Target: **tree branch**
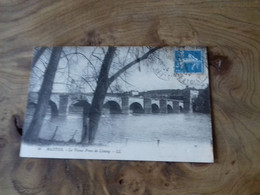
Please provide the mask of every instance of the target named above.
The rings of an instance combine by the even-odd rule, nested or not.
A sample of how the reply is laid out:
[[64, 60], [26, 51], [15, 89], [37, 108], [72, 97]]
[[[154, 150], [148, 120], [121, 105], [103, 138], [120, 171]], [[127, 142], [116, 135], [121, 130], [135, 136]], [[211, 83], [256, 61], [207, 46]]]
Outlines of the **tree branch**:
[[94, 71], [95, 73], [95, 77], [98, 77], [98, 74], [94, 64], [90, 61], [92, 60], [89, 60], [87, 56], [84, 54], [80, 52], [72, 52], [68, 54], [65, 54], [64, 57], [66, 57], [70, 55], [76, 55], [74, 54], [79, 55], [80, 55], [87, 60]]
[[153, 48], [151, 49], [143, 55], [143, 56], [136, 59], [125, 66], [118, 71], [112, 76], [109, 79], [109, 85], [115, 80], [124, 72], [128, 69], [132, 67], [134, 65], [138, 63], [143, 60], [147, 59], [149, 56], [150, 55], [156, 51], [160, 49], [160, 47], [155, 47], [157, 48]]
[[89, 86], [94, 93], [95, 90], [93, 86], [92, 86], [88, 80], [83, 77], [80, 78], [85, 81]]

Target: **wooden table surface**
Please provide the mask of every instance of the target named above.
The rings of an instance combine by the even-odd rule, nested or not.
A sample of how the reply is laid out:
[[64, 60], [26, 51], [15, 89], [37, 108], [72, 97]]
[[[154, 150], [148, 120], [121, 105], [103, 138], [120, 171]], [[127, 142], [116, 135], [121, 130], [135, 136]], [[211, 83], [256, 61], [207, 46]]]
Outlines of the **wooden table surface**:
[[[119, 1], [69, 0], [65, 1], [37, 0], [0, 0], [0, 191], [0, 195], [31, 194], [143, 194], [149, 194], [153, 195], [192, 194], [260, 194], [260, 54], [260, 1], [176, 1], [161, 1], [157, 0], [143, 1]], [[19, 159], [19, 150], [21, 138], [14, 125], [13, 115], [19, 115], [23, 121], [26, 106], [28, 85], [32, 58], [32, 46], [52, 46], [54, 45], [108, 45], [197, 46], [207, 46], [209, 51], [211, 92], [212, 93], [215, 159], [215, 164], [108, 161], [80, 160]], [[216, 67], [220, 60], [222, 66]]]

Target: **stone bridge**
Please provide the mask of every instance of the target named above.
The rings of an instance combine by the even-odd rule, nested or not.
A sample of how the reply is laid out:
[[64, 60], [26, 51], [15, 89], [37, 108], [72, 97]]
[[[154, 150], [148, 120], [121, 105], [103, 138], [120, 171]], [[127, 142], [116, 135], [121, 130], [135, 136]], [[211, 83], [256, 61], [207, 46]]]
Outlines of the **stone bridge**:
[[[136, 94], [130, 93], [132, 92], [114, 94], [110, 93], [107, 94], [104, 102], [103, 109], [103, 113], [119, 114], [120, 113], [124, 114], [135, 113], [143, 113], [147, 114], [154, 113], [168, 113], [184, 111], [188, 111], [190, 108], [190, 94], [185, 99], [184, 93], [180, 89], [181, 93], [176, 91], [171, 95], [164, 93], [159, 93], [144, 92]], [[63, 115], [67, 115], [68, 113], [88, 111], [93, 98], [93, 93], [52, 93], [49, 103], [48, 111], [52, 113], [53, 116]], [[38, 98], [38, 92], [30, 92], [28, 100], [28, 107], [35, 108]]]

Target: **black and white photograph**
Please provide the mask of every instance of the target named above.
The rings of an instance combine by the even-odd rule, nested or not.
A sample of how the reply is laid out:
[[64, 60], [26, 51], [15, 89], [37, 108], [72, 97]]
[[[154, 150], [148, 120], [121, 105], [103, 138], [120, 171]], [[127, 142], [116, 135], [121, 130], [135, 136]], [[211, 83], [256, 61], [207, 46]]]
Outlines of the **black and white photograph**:
[[81, 159], [118, 160], [151, 161], [200, 162], [210, 163], [214, 162], [213, 153], [212, 129], [207, 54], [206, 48], [200, 47], [118, 47], [84, 46], [78, 47], [35, 47], [28, 93], [27, 111], [25, 117], [23, 137], [20, 154], [21, 157], [48, 158]]

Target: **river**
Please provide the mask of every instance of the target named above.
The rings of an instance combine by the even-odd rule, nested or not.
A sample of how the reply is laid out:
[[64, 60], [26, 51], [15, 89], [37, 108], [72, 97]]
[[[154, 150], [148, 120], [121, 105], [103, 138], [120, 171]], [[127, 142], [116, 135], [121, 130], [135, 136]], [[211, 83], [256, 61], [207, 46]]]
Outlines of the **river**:
[[[211, 125], [211, 119], [209, 114], [193, 113], [172, 113], [170, 114], [131, 114], [127, 115], [119, 114], [112, 114], [102, 115], [99, 125], [95, 140], [95, 144], [102, 145], [107, 145], [112, 143], [127, 144], [130, 142], [148, 142], [158, 144], [163, 142], [166, 143], [170, 143], [173, 141], [189, 141], [201, 143], [202, 142], [210, 142], [212, 138]], [[51, 139], [61, 141], [68, 141], [72, 139], [76, 142], [80, 141], [82, 130], [82, 115], [75, 113], [74, 114], [70, 114], [65, 117], [61, 117], [51, 118], [50, 114], [47, 114], [44, 120], [40, 133], [40, 138], [49, 140]], [[31, 115], [27, 115], [27, 119], [24, 128], [26, 129], [31, 119]]]

